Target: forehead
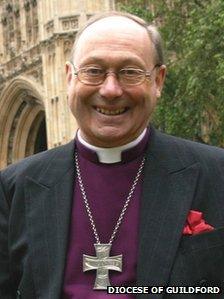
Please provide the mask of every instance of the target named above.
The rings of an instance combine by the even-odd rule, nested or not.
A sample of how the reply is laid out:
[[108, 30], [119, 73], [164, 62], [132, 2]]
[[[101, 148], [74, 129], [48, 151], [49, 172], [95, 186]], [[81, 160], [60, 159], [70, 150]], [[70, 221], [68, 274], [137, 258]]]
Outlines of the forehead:
[[91, 56], [96, 57], [105, 54], [107, 51], [107, 58], [108, 60], [114, 56], [119, 58], [119, 55], [126, 55], [126, 59], [130, 59], [135, 56], [138, 59], [144, 62], [148, 63], [148, 59], [152, 60], [152, 44], [146, 29], [139, 24], [132, 20], [125, 17], [115, 16], [111, 16], [97, 21], [92, 24], [86, 28], [80, 36], [76, 44], [74, 55], [74, 62], [80, 64]]

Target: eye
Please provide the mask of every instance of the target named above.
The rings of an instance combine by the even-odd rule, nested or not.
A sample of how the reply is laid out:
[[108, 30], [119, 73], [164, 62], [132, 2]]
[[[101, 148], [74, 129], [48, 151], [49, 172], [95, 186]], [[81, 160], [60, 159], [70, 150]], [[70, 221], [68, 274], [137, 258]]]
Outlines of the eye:
[[82, 73], [88, 76], [94, 77], [96, 76], [100, 76], [104, 75], [104, 70], [100, 68], [92, 67], [86, 67], [88, 68], [81, 69]]
[[135, 77], [142, 76], [144, 73], [145, 72], [139, 69], [128, 68], [126, 69], [122, 69], [119, 71], [120, 75], [128, 77]]

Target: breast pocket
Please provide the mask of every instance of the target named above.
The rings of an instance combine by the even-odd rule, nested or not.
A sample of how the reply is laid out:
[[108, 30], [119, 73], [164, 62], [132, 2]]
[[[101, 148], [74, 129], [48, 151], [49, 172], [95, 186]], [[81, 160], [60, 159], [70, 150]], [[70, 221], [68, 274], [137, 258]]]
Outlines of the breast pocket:
[[220, 227], [222, 228], [215, 229], [211, 231], [189, 236], [183, 236], [182, 239], [180, 246], [181, 250], [187, 252], [192, 251], [209, 250], [212, 248], [218, 247], [222, 245], [224, 245], [224, 227]]
[[199, 234], [191, 236], [183, 236], [174, 263], [170, 278], [170, 284], [179, 285], [201, 285], [224, 286], [224, 227], [221, 227], [212, 231]]

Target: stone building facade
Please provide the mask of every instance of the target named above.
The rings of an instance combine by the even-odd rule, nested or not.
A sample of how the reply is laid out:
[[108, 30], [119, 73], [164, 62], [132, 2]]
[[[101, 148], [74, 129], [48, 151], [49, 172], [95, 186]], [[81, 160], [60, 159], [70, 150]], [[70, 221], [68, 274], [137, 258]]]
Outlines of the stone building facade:
[[0, 0], [0, 169], [29, 155], [64, 144], [73, 138], [77, 127], [75, 121], [68, 108], [65, 78], [65, 63], [69, 56], [78, 28], [92, 15], [98, 12], [114, 9], [114, 1], [109, 0]]

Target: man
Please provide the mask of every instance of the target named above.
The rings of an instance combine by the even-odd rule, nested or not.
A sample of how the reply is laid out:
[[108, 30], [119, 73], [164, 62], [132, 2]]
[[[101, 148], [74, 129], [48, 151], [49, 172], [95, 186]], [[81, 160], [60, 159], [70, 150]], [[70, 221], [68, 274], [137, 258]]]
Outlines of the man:
[[[160, 133], [148, 124], [162, 89], [165, 73], [160, 40], [157, 30], [152, 25], [148, 28], [144, 21], [134, 16], [112, 12], [90, 20], [84, 29], [78, 34], [72, 53], [71, 61], [66, 66], [69, 104], [80, 128], [74, 142], [36, 155], [9, 167], [0, 174], [0, 299], [16, 298], [63, 299], [74, 298], [178, 298], [182, 295], [160, 293], [142, 294], [107, 294], [106, 289], [109, 284], [120, 286], [221, 286], [224, 279], [224, 175], [224, 150], [199, 144]], [[195, 294], [185, 294], [185, 298], [195, 298]], [[213, 298], [211, 291], [203, 298]]]

